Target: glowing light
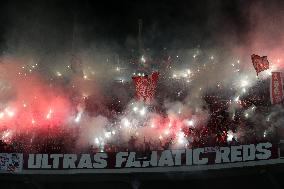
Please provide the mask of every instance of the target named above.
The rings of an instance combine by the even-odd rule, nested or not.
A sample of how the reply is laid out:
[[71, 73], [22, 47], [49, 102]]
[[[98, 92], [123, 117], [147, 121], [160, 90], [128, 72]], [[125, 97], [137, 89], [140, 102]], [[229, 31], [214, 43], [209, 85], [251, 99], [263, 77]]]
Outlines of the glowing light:
[[83, 77], [84, 79], [88, 79], [87, 75], [84, 75]]
[[114, 130], [110, 133], [113, 135], [117, 134], [116, 133], [116, 131]]
[[248, 118], [249, 116], [249, 114], [247, 113], [245, 113], [245, 117]]
[[46, 119], [50, 119], [51, 118], [52, 110], [50, 109], [46, 117]]
[[171, 132], [168, 130], [166, 130], [165, 133], [167, 135]]
[[246, 87], [248, 85], [248, 81], [246, 80], [242, 80], [241, 83], [241, 87]]
[[146, 108], [144, 107], [139, 111], [141, 112], [139, 112], [141, 116], [144, 116], [146, 113]]
[[0, 112], [0, 118], [1, 120], [4, 116], [4, 113], [2, 112]]
[[129, 127], [130, 125], [130, 123], [128, 119], [127, 118], [123, 118], [122, 121], [122, 125], [123, 123], [124, 127]]
[[184, 140], [181, 138], [179, 138], [178, 141], [179, 144], [184, 144]]
[[32, 124], [35, 124], [35, 120], [33, 118], [32, 120]]
[[214, 60], [214, 56], [212, 55], [210, 58], [210, 60]]
[[144, 64], [146, 62], [146, 58], [145, 60], [144, 55], [142, 55], [141, 60]]
[[234, 100], [236, 102], [240, 101], [239, 100], [239, 97], [241, 96], [237, 96]]
[[185, 143], [184, 134], [183, 132], [180, 132], [176, 135], [178, 135], [178, 143], [180, 144], [184, 144]]
[[100, 143], [98, 138], [95, 138], [95, 143], [98, 144]]
[[189, 69], [187, 69], [187, 74], [190, 75], [191, 74], [191, 70]]
[[139, 107], [134, 106], [136, 107], [133, 107], [133, 111], [136, 112], [137, 112], [138, 108]]
[[116, 67], [116, 71], [118, 71], [119, 73], [120, 69], [119, 67], [118, 67]]
[[4, 132], [2, 136], [2, 141], [3, 139], [6, 143], [8, 137], [10, 137], [11, 133], [11, 131], [4, 131]]
[[264, 131], [263, 135], [264, 139], [267, 135], [267, 131]]
[[23, 107], [27, 107], [27, 106], [24, 102]]
[[10, 134], [10, 132], [7, 132], [3, 134], [4, 139], [5, 138], [9, 136]]
[[63, 75], [58, 71], [57, 70], [56, 74], [59, 78], [60, 77]]
[[188, 120], [187, 123], [188, 126], [194, 126], [194, 121], [192, 120]]
[[83, 99], [87, 99], [88, 97], [88, 95], [86, 94], [82, 94]]
[[79, 112], [78, 113], [75, 118], [75, 122], [78, 123], [80, 122], [83, 112], [81, 111]]
[[235, 113], [233, 113], [232, 118], [233, 121], [235, 118]]
[[105, 132], [105, 134], [104, 134], [106, 138], [110, 138], [111, 134], [111, 132]]
[[232, 131], [228, 131], [227, 134], [227, 142], [233, 141], [232, 140], [234, 136], [234, 133]]
[[13, 111], [8, 108], [5, 109], [6, 114], [10, 117], [13, 117], [15, 114]]

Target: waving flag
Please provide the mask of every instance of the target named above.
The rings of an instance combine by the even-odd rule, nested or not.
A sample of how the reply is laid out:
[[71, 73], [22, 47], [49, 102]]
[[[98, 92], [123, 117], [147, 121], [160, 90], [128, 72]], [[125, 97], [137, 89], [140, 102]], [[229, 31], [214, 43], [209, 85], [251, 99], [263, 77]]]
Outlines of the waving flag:
[[272, 74], [270, 88], [271, 104], [277, 104], [282, 102], [284, 98], [283, 81], [283, 74], [280, 72], [272, 72]]
[[257, 55], [253, 54], [254, 55], [251, 55], [252, 62], [257, 74], [265, 70], [269, 69], [269, 63], [267, 59], [267, 56], [259, 57], [261, 56]]
[[154, 72], [150, 77], [148, 76], [135, 76], [131, 78], [133, 79], [136, 89], [136, 98], [139, 100], [141, 100], [147, 103], [149, 103], [154, 99], [155, 91], [156, 90], [159, 73], [158, 72]]

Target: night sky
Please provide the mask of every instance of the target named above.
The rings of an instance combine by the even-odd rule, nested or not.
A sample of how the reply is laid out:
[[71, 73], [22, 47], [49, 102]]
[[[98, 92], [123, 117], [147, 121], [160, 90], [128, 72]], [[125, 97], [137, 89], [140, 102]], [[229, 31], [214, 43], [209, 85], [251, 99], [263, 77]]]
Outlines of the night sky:
[[67, 49], [71, 46], [73, 37], [75, 36], [77, 48], [87, 48], [94, 45], [101, 48], [110, 46], [122, 50], [136, 48], [138, 28], [137, 22], [139, 18], [143, 19], [143, 40], [146, 48], [150, 48], [155, 50], [159, 50], [165, 47], [186, 48], [193, 48], [198, 46], [207, 47], [221, 46], [231, 39], [233, 43], [243, 43], [245, 40], [245, 35], [250, 29], [248, 14], [250, 10], [255, 3], [272, 5], [281, 2], [277, 1], [270, 2], [261, 1], [231, 0], [230, 1], [222, 0], [213, 1], [209, 0], [189, 1], [176, 1], [172, 0], [162, 1], [139, 1], [135, 0], [131, 1], [98, 1], [84, 0], [80, 1], [72, 0], [37, 0], [17, 1], [3, 1], [0, 10], [0, 45], [3, 50], [12, 50], [18, 47], [18, 44], [25, 44], [28, 48], [43, 49], [46, 51], [53, 51], [53, 49]]

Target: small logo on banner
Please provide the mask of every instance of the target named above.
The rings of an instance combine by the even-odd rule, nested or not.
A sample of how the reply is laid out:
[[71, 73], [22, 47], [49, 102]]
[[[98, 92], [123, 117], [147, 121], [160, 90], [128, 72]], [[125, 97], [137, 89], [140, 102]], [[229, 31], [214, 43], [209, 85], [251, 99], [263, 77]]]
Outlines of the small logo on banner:
[[20, 172], [22, 171], [23, 161], [23, 154], [15, 153], [0, 153], [0, 172]]

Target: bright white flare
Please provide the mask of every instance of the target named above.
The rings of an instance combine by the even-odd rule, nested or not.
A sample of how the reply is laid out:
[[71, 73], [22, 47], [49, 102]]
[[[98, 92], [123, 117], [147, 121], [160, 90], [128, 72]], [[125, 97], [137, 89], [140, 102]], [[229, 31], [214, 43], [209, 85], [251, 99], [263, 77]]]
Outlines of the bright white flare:
[[142, 55], [141, 60], [144, 64], [146, 61], [144, 57], [144, 55]]
[[104, 134], [106, 138], [110, 138], [111, 134], [111, 132], [105, 132], [105, 134]]
[[80, 122], [83, 112], [78, 112], [78, 113], [75, 118], [75, 122], [78, 123]]
[[242, 80], [241, 83], [241, 87], [246, 87], [248, 85], [248, 81], [246, 80]]
[[59, 78], [60, 77], [63, 75], [58, 71], [57, 70], [56, 74]]
[[15, 114], [11, 109], [7, 108], [6, 107], [5, 112], [9, 117], [13, 117]]
[[240, 101], [239, 100], [239, 97], [241, 96], [237, 96], [234, 100], [236, 102]]
[[263, 135], [264, 139], [267, 135], [267, 131], [264, 131]]
[[0, 112], [0, 118], [1, 120], [4, 116], [4, 113], [2, 112]]
[[50, 119], [51, 118], [52, 110], [50, 109], [46, 117], [46, 119]]
[[125, 127], [129, 127], [130, 125], [130, 123], [128, 119], [127, 118], [123, 118], [122, 121], [123, 126]]
[[192, 120], [188, 120], [187, 123], [187, 125], [192, 127], [193, 125], [194, 127], [194, 121]]
[[232, 131], [228, 131], [227, 134], [227, 142], [233, 141], [232, 140], [234, 136], [234, 133]]
[[141, 116], [144, 116], [146, 113], [146, 108], [144, 107], [139, 111], [141, 112], [139, 112]]
[[135, 106], [134, 108], [133, 106], [133, 111], [136, 112], [137, 112], [138, 108]]
[[179, 140], [177, 140], [179, 144], [185, 144], [186, 140], [185, 142], [185, 137], [183, 132], [179, 132], [177, 135], [178, 139]]

